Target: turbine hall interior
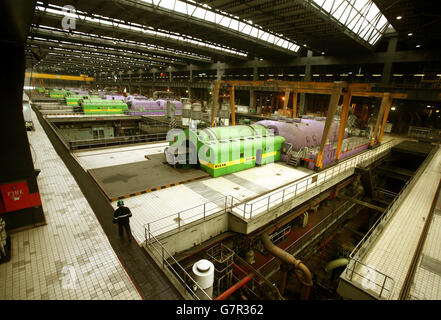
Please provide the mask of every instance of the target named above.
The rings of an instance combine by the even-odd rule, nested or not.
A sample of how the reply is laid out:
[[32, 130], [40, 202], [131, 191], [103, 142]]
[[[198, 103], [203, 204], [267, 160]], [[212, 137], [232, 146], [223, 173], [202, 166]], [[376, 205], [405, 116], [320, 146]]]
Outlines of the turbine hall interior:
[[0, 14], [8, 27], [2, 29], [0, 40], [8, 55], [1, 66], [8, 79], [1, 88], [4, 102], [0, 188], [0, 300], [220, 300], [230, 305], [280, 300], [282, 306], [292, 301], [361, 300], [441, 300], [440, 201], [441, 161], [441, 52], [434, 5], [425, 2], [372, 0], [262, 1], [187, 0], [155, 1], [134, 0], [22, 1], [5, 0]]

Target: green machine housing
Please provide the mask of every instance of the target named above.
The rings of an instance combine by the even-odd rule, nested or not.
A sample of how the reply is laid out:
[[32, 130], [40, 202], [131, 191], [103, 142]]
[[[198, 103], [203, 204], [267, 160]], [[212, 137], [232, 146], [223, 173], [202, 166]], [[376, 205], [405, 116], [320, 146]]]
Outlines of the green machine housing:
[[[260, 125], [252, 124], [254, 125], [244, 125], [206, 128], [201, 130], [197, 130], [197, 134], [193, 137], [189, 136], [191, 132], [187, 129], [184, 131], [186, 136], [186, 148], [180, 148], [186, 152], [185, 162], [188, 163], [190, 157], [188, 153], [196, 149], [193, 141], [197, 141], [197, 159], [200, 167], [209, 173], [212, 177], [216, 177], [248, 169], [259, 165], [263, 165], [280, 160], [282, 145], [285, 141], [285, 138], [275, 135], [272, 130]], [[178, 155], [176, 143], [177, 139], [175, 136], [170, 136], [170, 147], [166, 149], [165, 153], [168, 162], [173, 164]], [[181, 160], [185, 158], [181, 156]]]
[[68, 91], [64, 90], [52, 89], [54, 90], [49, 91], [50, 98], [61, 99], [63, 99]]
[[89, 99], [85, 99], [80, 102], [84, 114], [124, 114], [128, 109], [128, 105], [120, 100], [112, 100], [102, 99], [96, 96], [90, 96]]
[[78, 95], [73, 94], [71, 95], [67, 95], [65, 96], [65, 100], [67, 105], [79, 106], [81, 102], [82, 101], [88, 98], [88, 96]]

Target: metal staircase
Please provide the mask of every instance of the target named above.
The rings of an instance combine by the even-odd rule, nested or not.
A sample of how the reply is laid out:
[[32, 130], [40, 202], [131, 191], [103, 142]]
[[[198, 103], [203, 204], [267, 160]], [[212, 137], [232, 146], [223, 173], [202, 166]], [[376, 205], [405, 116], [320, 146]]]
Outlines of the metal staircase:
[[297, 151], [298, 152], [291, 150], [293, 149], [289, 150], [287, 164], [292, 165], [290, 166], [297, 167], [299, 164], [301, 159], [305, 157], [308, 153], [309, 151], [308, 147], [304, 147]]

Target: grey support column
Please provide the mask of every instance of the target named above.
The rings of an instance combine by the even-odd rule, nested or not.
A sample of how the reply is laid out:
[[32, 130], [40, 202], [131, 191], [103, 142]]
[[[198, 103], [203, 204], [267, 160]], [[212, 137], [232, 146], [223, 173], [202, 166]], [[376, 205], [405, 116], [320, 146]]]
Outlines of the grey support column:
[[384, 84], [386, 84], [390, 82], [392, 71], [393, 58], [396, 50], [398, 38], [396, 34], [389, 39], [387, 52], [386, 57], [386, 59], [384, 63], [381, 82]]
[[[250, 98], [249, 105], [253, 110], [256, 109], [256, 96], [254, 90], [255, 89], [251, 89], [250, 88], [249, 93]], [[258, 81], [258, 68], [256, 64], [258, 60], [255, 56], [254, 61], [255, 65], [253, 67], [253, 81]]]
[[[306, 82], [311, 81], [311, 60], [313, 53], [313, 52], [309, 50], [308, 49], [307, 56], [305, 67], [305, 72], [304, 81]], [[298, 107], [298, 115], [303, 115], [305, 112], [305, 102], [306, 98], [305, 93], [300, 93], [300, 99]]]
[[216, 79], [218, 80], [222, 80], [222, 77], [225, 71], [224, 67], [223, 69], [219, 60], [217, 63], [216, 69], [217, 73]]

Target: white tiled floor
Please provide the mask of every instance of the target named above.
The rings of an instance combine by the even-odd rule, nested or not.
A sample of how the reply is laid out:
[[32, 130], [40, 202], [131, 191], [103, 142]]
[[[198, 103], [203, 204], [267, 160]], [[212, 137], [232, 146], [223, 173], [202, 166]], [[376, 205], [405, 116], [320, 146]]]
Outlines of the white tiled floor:
[[[342, 165], [342, 172], [347, 172], [348, 169], [354, 170], [360, 159], [366, 160], [375, 155], [376, 149], [368, 150], [360, 154], [343, 161], [327, 170], [318, 173], [316, 182], [312, 183], [312, 177], [306, 177], [307, 174], [298, 173], [298, 178], [290, 178], [294, 182], [287, 185], [283, 188], [277, 188], [284, 184], [274, 185], [284, 179], [286, 172], [274, 179], [274, 175], [262, 175], [260, 183], [265, 185], [269, 185], [274, 190], [264, 195], [246, 202], [247, 206], [244, 213], [244, 206], [242, 205], [233, 209], [233, 212], [247, 219], [254, 217], [262, 213], [267, 212], [268, 204], [270, 209], [282, 204], [282, 200], [288, 200], [298, 196], [303, 193], [312, 188], [320, 185], [331, 178], [336, 176], [341, 173], [337, 169]], [[401, 140], [397, 140], [385, 145], [385, 151], [395, 145]], [[247, 174], [248, 170], [246, 171], [240, 172], [240, 174]], [[281, 190], [285, 188], [286, 192], [283, 194]], [[259, 181], [259, 177], [252, 181]], [[251, 203], [252, 205], [252, 215], [251, 212]], [[271, 197], [269, 201], [267, 197]], [[287, 182], [291, 181], [288, 178]]]
[[[413, 284], [410, 291], [411, 297], [421, 300], [425, 299], [432, 300], [441, 300], [441, 275], [426, 269], [421, 266], [421, 261], [424, 255], [436, 260], [441, 263], [441, 215], [434, 213], [418, 263], [418, 267], [415, 274]], [[441, 200], [439, 197], [435, 210], [441, 210]], [[441, 172], [441, 164], [440, 162], [437, 172]]]
[[[380, 233], [375, 241], [369, 246], [368, 251], [360, 262], [392, 278], [395, 282], [393, 291], [389, 299], [397, 299], [407, 273], [419, 239], [429, 212], [439, 182], [441, 178], [441, 148], [437, 152], [407, 196], [405, 200], [390, 219], [384, 230]], [[426, 271], [421, 271], [414, 280], [420, 282], [414, 293], [417, 296], [424, 292], [426, 298], [433, 295], [433, 290], [428, 290], [428, 286], [434, 286], [433, 277], [428, 277]], [[439, 235], [439, 223], [435, 221], [433, 224], [434, 229], [438, 226], [438, 233], [432, 233], [436, 236], [425, 250], [436, 257], [440, 258]], [[440, 286], [439, 277], [437, 277], [437, 293], [440, 298], [439, 291]], [[363, 280], [355, 276], [353, 280], [361, 283]], [[431, 251], [432, 249], [437, 250], [436, 254]], [[374, 291], [379, 291], [378, 287], [374, 289]]]
[[166, 142], [160, 142], [162, 143], [145, 144], [133, 146], [114, 147], [110, 149], [94, 150], [77, 151], [73, 153], [74, 156], [80, 164], [85, 170], [130, 163], [146, 160], [145, 155], [163, 153], [165, 148], [169, 144]]
[[[217, 201], [222, 197], [231, 195], [240, 200], [246, 200], [259, 195], [249, 187], [247, 187], [233, 182], [224, 177], [211, 178], [204, 180], [191, 182], [125, 199], [124, 200], [126, 206], [130, 208], [133, 214], [131, 221], [131, 227], [135, 237], [138, 242], [143, 242], [145, 239], [145, 233], [144, 226], [148, 223], [155, 222], [151, 224], [151, 231], [156, 235], [173, 229], [178, 227], [176, 220], [178, 212], [186, 211], [181, 214], [182, 223], [187, 223], [203, 217], [203, 209], [202, 205], [206, 202], [206, 215], [213, 214], [224, 208], [223, 204]], [[272, 163], [261, 167], [256, 167], [241, 172], [230, 174], [238, 176], [248, 183], [268, 188], [274, 188], [282, 185], [291, 180], [308, 175], [310, 171], [291, 167], [276, 163]], [[209, 189], [213, 198], [209, 197], [202, 191], [198, 193], [197, 189], [203, 190]], [[116, 208], [116, 201], [111, 204]], [[276, 173], [281, 175], [274, 179]]]
[[9, 299], [73, 299], [142, 299], [119, 261], [93, 212], [70, 173], [56, 153], [33, 112], [34, 131], [28, 133], [29, 140], [33, 148], [35, 167], [42, 170], [38, 178], [38, 183], [47, 225], [11, 234], [12, 246], [11, 260], [0, 265], [0, 300]]

